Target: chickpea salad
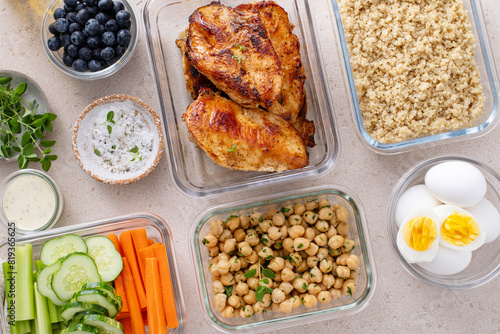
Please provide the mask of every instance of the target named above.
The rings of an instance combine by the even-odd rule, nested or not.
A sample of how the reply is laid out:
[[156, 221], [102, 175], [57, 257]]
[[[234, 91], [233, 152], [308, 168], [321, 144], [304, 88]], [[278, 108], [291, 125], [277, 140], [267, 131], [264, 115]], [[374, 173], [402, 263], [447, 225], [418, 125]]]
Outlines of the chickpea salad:
[[327, 198], [284, 206], [280, 210], [272, 209], [265, 212], [254, 211], [251, 215], [231, 215], [225, 220], [215, 219], [209, 222], [209, 230], [202, 241], [206, 247], [210, 259], [209, 270], [212, 275], [213, 307], [224, 318], [247, 318], [270, 311], [288, 313], [304, 304], [306, 308], [314, 307], [320, 303], [326, 304], [345, 295], [354, 295], [361, 261], [352, 251], [355, 247], [355, 242], [349, 238], [349, 211], [338, 203], [332, 204]]

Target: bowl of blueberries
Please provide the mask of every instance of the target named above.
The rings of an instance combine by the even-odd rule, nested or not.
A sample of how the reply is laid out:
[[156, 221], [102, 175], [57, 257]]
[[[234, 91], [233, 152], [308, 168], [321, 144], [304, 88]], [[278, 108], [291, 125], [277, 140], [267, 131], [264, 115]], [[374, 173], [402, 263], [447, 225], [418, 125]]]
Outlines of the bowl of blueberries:
[[123, 67], [131, 58], [137, 44], [137, 24], [135, 16], [129, 3], [125, 0], [54, 0], [46, 11], [42, 20], [42, 40], [46, 53], [53, 64], [61, 71], [75, 78], [86, 80], [95, 80], [108, 77]]

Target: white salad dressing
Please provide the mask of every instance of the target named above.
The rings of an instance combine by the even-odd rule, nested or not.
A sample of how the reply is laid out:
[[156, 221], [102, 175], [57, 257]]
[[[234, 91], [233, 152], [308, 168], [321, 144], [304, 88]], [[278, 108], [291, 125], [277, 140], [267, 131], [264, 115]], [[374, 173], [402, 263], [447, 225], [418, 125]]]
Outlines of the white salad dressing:
[[56, 195], [52, 187], [48, 182], [36, 175], [20, 175], [11, 183], [4, 195], [2, 205], [4, 214], [9, 221], [16, 223], [16, 228], [24, 230], [36, 230], [47, 224], [53, 216], [56, 209]]

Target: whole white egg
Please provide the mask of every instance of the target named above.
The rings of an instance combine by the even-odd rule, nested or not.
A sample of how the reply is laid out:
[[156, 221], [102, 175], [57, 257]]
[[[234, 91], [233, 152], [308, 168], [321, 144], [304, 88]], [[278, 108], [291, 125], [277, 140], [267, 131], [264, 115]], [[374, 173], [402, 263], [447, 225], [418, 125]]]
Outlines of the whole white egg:
[[470, 163], [459, 161], [452, 161], [439, 164], [429, 169], [425, 176], [425, 184], [432, 195], [442, 202], [447, 204], [451, 204], [463, 207], [468, 207], [477, 204], [484, 196], [486, 192], [487, 186], [485, 178], [481, 171]]
[[396, 212], [395, 216], [397, 225], [399, 228], [403, 223], [406, 217], [412, 212], [417, 209], [432, 209], [442, 204], [434, 197], [432, 195], [424, 184], [411, 187], [405, 191], [398, 201], [396, 208]]
[[469, 264], [471, 260], [472, 252], [467, 250], [458, 250], [447, 248], [448, 247], [439, 246], [438, 250], [436, 255], [432, 261], [423, 263], [419, 263], [419, 266], [428, 271], [434, 274], [439, 275], [452, 275], [460, 272], [464, 270]]
[[437, 214], [440, 233], [439, 241], [442, 246], [457, 250], [467, 250], [472, 251], [482, 246], [486, 239], [486, 232], [480, 221], [473, 215], [465, 209], [452, 205], [442, 205], [434, 208], [434, 212]]
[[439, 234], [437, 216], [431, 209], [417, 209], [405, 218], [403, 223], [400, 227], [398, 231], [396, 243], [401, 254], [408, 263], [423, 262], [431, 261], [435, 256], [438, 249], [439, 241], [438, 243]]
[[496, 239], [500, 234], [500, 214], [496, 207], [488, 200], [484, 197], [480, 202], [473, 206], [466, 208], [466, 210], [476, 217], [483, 227], [486, 233], [485, 243], [488, 243]]

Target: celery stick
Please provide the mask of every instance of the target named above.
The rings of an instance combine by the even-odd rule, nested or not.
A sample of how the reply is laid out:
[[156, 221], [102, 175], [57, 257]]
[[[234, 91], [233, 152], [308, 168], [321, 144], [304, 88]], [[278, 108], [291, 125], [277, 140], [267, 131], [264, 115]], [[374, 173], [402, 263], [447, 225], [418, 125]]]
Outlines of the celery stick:
[[15, 324], [18, 329], [18, 333], [21, 334], [30, 333], [32, 330], [31, 325], [31, 321], [27, 320], [29, 321], [16, 321], [16, 323]]
[[36, 270], [36, 272], [38, 272], [42, 270], [45, 266], [40, 260], [38, 260], [34, 261], [34, 262]]
[[[32, 329], [31, 334], [42, 334], [39, 331], [38, 327], [36, 323], [36, 320], [31, 320], [30, 323], [31, 323], [31, 327]], [[36, 311], [35, 313], [35, 318], [36, 316]]]
[[49, 299], [47, 299], [49, 315], [51, 320], [51, 323], [55, 324], [56, 323], [62, 322], [63, 320], [60, 315], [61, 308], [52, 303], [53, 302]]
[[37, 287], [37, 283], [34, 283], [34, 289], [36, 309], [36, 315], [35, 322], [38, 332], [39, 333], [48, 334], [52, 334], [52, 326], [48, 310], [47, 299], [39, 293]]
[[15, 267], [7, 262], [3, 262], [2, 266], [6, 296], [6, 306], [8, 314], [7, 315], [7, 321], [10, 326], [10, 330], [11, 334], [19, 334], [19, 327], [15, 326], [15, 290], [12, 290], [16, 287], [11, 283], [15, 283], [15, 277], [13, 277], [12, 272], [14, 272]]
[[26, 244], [25, 246], [16, 246], [16, 268], [17, 272], [16, 289], [16, 320], [19, 321], [30, 320], [34, 319], [34, 302], [33, 279], [33, 269], [32, 244]]
[[60, 328], [60, 327], [59, 323], [52, 323], [52, 329], [54, 330]]

